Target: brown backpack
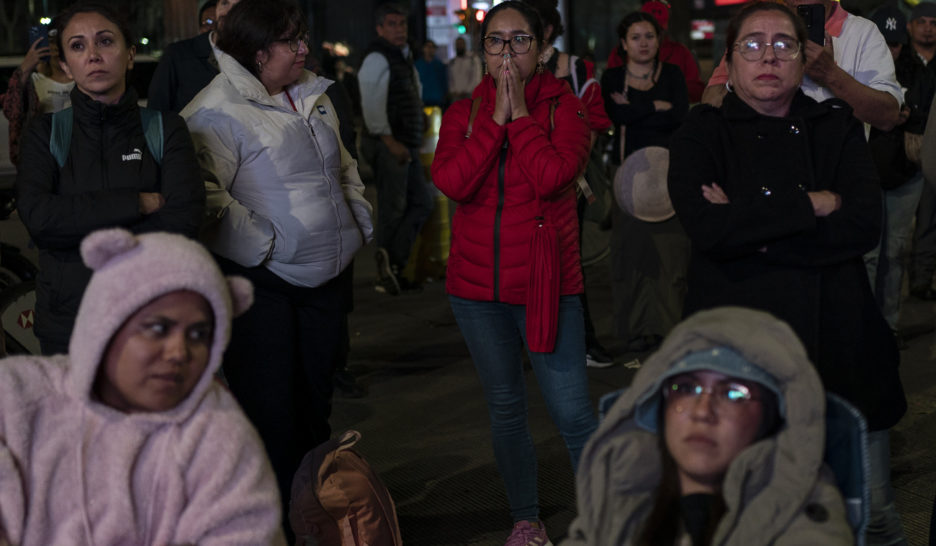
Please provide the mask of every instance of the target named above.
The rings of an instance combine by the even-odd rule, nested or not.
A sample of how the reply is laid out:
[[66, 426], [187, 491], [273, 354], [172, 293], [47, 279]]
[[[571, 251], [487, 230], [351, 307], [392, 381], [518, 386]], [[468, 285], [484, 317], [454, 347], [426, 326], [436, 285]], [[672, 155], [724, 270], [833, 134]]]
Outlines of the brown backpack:
[[329, 440], [311, 451], [305, 456], [293, 479], [289, 511], [290, 524], [297, 538], [297, 545], [307, 543], [307, 539], [313, 539], [312, 543], [327, 546], [402, 546], [402, 541], [395, 507], [388, 490], [371, 467], [352, 447], [361, 437], [359, 432], [350, 429], [339, 438]]

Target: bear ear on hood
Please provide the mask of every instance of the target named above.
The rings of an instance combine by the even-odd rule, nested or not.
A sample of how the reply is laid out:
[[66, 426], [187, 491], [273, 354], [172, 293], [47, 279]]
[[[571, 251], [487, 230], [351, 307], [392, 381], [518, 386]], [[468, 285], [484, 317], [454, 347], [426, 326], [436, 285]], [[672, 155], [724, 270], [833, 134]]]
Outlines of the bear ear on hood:
[[138, 246], [138, 241], [134, 234], [122, 228], [114, 228], [94, 232], [85, 238], [80, 245], [80, 251], [84, 262], [91, 270], [98, 270], [111, 260], [114, 256], [120, 255]]
[[253, 303], [254, 299], [254, 293], [252, 284], [248, 279], [238, 276], [228, 276], [227, 281], [231, 296], [233, 314], [232, 318], [239, 316], [246, 312]]

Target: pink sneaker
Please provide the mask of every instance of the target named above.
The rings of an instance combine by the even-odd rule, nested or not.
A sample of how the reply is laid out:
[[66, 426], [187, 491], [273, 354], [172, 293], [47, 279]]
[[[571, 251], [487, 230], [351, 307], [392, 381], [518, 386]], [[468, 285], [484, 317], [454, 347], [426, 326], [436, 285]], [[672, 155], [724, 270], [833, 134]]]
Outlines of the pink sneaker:
[[512, 532], [504, 546], [552, 546], [541, 521], [533, 522], [524, 520], [515, 523]]

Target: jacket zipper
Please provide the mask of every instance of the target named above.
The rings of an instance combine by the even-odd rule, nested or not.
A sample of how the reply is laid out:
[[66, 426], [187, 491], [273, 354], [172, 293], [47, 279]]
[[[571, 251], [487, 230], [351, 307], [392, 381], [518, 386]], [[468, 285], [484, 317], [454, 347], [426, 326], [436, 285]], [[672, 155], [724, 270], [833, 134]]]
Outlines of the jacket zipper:
[[107, 189], [110, 189], [109, 180], [109, 171], [108, 164], [106, 160], [106, 150], [108, 143], [105, 142], [106, 137], [105, 122], [105, 117], [102, 111], [99, 117], [100, 147], [100, 161], [102, 177], [102, 186]]
[[501, 150], [498, 169], [498, 202], [496, 210], [494, 228], [494, 288], [493, 301], [500, 301], [499, 284], [500, 254], [500, 237], [502, 213], [505, 199], [505, 170], [508, 147], [509, 143], [506, 136]]

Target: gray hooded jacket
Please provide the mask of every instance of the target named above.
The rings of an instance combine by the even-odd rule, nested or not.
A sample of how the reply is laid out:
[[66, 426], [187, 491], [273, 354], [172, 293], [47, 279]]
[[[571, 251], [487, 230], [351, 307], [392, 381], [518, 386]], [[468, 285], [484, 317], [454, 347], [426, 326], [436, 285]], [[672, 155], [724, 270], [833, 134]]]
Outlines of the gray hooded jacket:
[[[719, 346], [730, 347], [777, 379], [786, 404], [785, 423], [778, 433], [753, 444], [736, 456], [725, 476], [722, 493], [727, 509], [714, 535], [713, 545], [760, 545], [853, 544], [853, 536], [846, 518], [844, 503], [828, 469], [823, 467], [825, 397], [821, 383], [799, 340], [786, 324], [763, 312], [739, 308], [722, 308], [698, 313], [676, 327], [656, 354], [652, 355], [636, 375], [630, 387], [620, 395], [584, 449], [577, 476], [578, 517], [573, 522], [564, 546], [633, 544], [652, 508], [654, 492], [661, 479], [661, 458], [657, 436], [637, 426], [633, 420], [635, 402], [645, 393], [657, 387], [660, 376], [687, 354]], [[679, 543], [690, 544], [687, 534]]]

